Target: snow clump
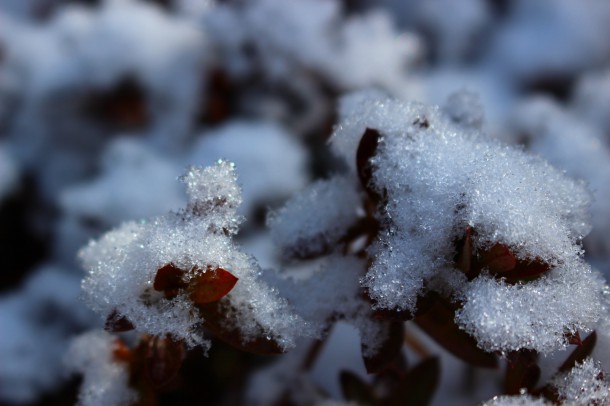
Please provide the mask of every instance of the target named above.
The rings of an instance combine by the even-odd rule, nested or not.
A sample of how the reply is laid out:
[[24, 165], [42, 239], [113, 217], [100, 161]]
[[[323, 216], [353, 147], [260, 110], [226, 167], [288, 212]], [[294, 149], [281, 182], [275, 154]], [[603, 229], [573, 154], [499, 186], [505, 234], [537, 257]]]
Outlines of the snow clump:
[[[222, 301], [224, 318], [220, 323], [225, 329], [238, 331], [243, 343], [247, 343], [262, 336], [274, 341], [283, 350], [292, 347], [297, 336], [307, 333], [306, 323], [293, 313], [287, 302], [279, 297], [276, 291], [257, 278], [261, 270], [254, 259], [239, 250], [231, 238], [237, 231], [242, 219], [236, 213], [241, 201], [241, 192], [236, 180], [234, 164], [220, 160], [215, 166], [205, 168], [193, 167], [181, 178], [186, 186], [189, 199], [186, 210], [138, 222], [127, 222], [81, 250], [80, 257], [88, 274], [83, 283], [84, 295], [89, 306], [105, 318], [121, 315], [131, 322], [137, 331], [157, 336], [171, 335], [175, 339], [184, 339], [188, 345], [208, 345], [201, 332], [202, 316], [184, 288], [173, 297], [169, 298], [153, 288], [158, 270], [167, 265], [186, 271], [196, 269], [203, 273], [220, 268], [239, 278], [234, 287]], [[186, 274], [182, 277], [187, 281], [194, 276]]]

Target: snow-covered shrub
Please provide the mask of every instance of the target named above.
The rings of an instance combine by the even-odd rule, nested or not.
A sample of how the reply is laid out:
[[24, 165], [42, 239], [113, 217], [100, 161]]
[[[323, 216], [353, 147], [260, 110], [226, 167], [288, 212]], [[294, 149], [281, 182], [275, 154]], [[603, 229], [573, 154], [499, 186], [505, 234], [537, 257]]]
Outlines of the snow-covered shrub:
[[360, 0], [7, 0], [0, 2], [0, 269], [0, 404], [88, 404], [339, 405], [608, 404], [610, 322], [607, 277], [610, 272], [610, 196], [608, 95], [610, 5], [606, 0], [431, 1]]

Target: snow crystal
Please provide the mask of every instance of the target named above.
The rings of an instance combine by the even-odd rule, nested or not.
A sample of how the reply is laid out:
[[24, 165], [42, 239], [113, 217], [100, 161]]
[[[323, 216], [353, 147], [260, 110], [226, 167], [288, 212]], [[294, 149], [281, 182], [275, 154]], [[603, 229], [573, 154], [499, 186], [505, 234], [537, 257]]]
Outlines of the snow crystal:
[[319, 181], [301, 192], [294, 195], [278, 212], [269, 214], [268, 222], [273, 242], [289, 256], [306, 257], [310, 254], [327, 251], [334, 247], [340, 238], [345, 236], [349, 227], [354, 225], [358, 219], [361, 208], [361, 200], [357, 186], [352, 178], [341, 176], [336, 176], [330, 179]]
[[132, 322], [137, 330], [158, 336], [168, 334], [187, 341], [189, 345], [205, 344], [199, 329], [201, 319], [197, 310], [184, 291], [171, 300], [153, 289], [153, 283], [157, 270], [170, 263], [181, 269], [220, 267], [231, 273], [239, 279], [232, 291], [226, 296], [232, 309], [227, 315], [226, 326], [239, 329], [246, 342], [262, 335], [271, 337], [283, 348], [291, 347], [303, 324], [301, 319], [292, 313], [286, 301], [277, 296], [277, 292], [258, 279], [259, 268], [252, 258], [240, 251], [230, 238], [236, 232], [241, 220], [236, 211], [241, 201], [241, 193], [236, 181], [234, 164], [220, 160], [215, 166], [206, 168], [192, 167], [181, 179], [186, 185], [189, 201], [186, 210], [139, 222], [129, 222], [103, 236], [99, 241], [90, 243], [79, 255], [88, 274], [82, 284], [87, 303], [105, 318], [115, 311]]
[[458, 324], [477, 339], [478, 345], [489, 351], [510, 351], [527, 348], [546, 354], [569, 344], [565, 334], [592, 330], [598, 320], [606, 314], [607, 310], [600, 303], [601, 290], [606, 282], [597, 272], [592, 272], [586, 264], [582, 263], [569, 268], [557, 268], [540, 279], [528, 283], [513, 285], [484, 276], [477, 278], [468, 285], [464, 293], [465, 304], [456, 317]]
[[[342, 119], [331, 141], [336, 151], [354, 166], [358, 138], [369, 128], [377, 130], [380, 135], [376, 154], [371, 160], [373, 171], [371, 188], [384, 199], [378, 215], [383, 227], [378, 238], [368, 250], [373, 260], [363, 283], [378, 307], [411, 310], [415, 308], [417, 296], [424, 291], [427, 282], [445, 268], [451, 268], [456, 250], [455, 241], [463, 237], [467, 226], [475, 230], [474, 249], [481, 250], [498, 243], [508, 246], [518, 259], [527, 262], [539, 260], [554, 268], [537, 283], [511, 286], [482, 277], [465, 286], [466, 303], [459, 320], [463, 327], [480, 339], [485, 350], [527, 347], [549, 351], [565, 345], [564, 329], [588, 328], [601, 316], [601, 278], [583, 262], [580, 241], [589, 231], [588, 214], [589, 196], [583, 184], [572, 180], [540, 159], [490, 140], [478, 131], [456, 125], [437, 108], [380, 98], [367, 98], [357, 94], [344, 102]], [[519, 307], [518, 303], [537, 303], [539, 307], [529, 309], [523, 314], [509, 312], [510, 306]], [[525, 329], [513, 336], [504, 334], [514, 328]], [[565, 307], [554, 295], [571, 299]], [[486, 325], [481, 320], [497, 318], [497, 322]], [[549, 321], [543, 325], [537, 324], [546, 317]], [[529, 336], [536, 331], [538, 338]]]
[[606, 377], [605, 372], [601, 370], [598, 364], [589, 357], [582, 363], [577, 365], [569, 371], [556, 377], [552, 383], [557, 390], [560, 400], [570, 404], [583, 405], [606, 405], [610, 404], [610, 383]]
[[136, 392], [128, 386], [129, 371], [127, 365], [113, 358], [113, 354], [116, 338], [104, 331], [95, 330], [81, 335], [74, 339], [65, 357], [65, 364], [70, 372], [82, 374], [84, 379], [80, 389], [78, 403], [83, 406], [104, 406], [129, 405], [134, 404], [138, 396]]
[[488, 401], [483, 403], [482, 406], [539, 406], [552, 405], [552, 403], [547, 401], [543, 398], [535, 398], [527, 394], [522, 395], [514, 396], [503, 395], [505, 396], [496, 396], [492, 399]]
[[532, 151], [537, 153], [559, 168], [567, 171], [568, 175], [586, 180], [593, 195], [591, 210], [593, 229], [584, 241], [588, 254], [598, 257], [610, 257], [610, 208], [607, 203], [610, 199], [610, 151], [597, 130], [569, 113], [549, 99], [543, 98], [533, 98], [520, 103], [513, 115], [511, 125], [517, 137], [522, 137]]

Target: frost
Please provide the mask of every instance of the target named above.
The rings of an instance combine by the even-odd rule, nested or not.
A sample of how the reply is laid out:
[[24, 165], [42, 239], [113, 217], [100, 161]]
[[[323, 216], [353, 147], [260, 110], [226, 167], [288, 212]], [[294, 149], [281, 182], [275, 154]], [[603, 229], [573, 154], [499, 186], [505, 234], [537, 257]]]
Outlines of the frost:
[[571, 404], [580, 405], [606, 405], [610, 404], [610, 383], [606, 377], [605, 372], [601, 370], [598, 364], [589, 357], [581, 364], [577, 365], [568, 372], [560, 375], [555, 378], [552, 383], [557, 390], [560, 400]]
[[604, 284], [603, 278], [596, 272], [591, 271], [587, 265], [580, 264], [570, 268], [557, 268], [548, 274], [533, 282], [513, 285], [487, 277], [479, 277], [469, 284], [464, 293], [465, 304], [456, 317], [457, 322], [477, 339], [478, 345], [489, 351], [510, 351], [525, 348], [533, 349], [543, 353], [549, 353], [569, 343], [564, 333], [575, 334], [578, 330], [589, 331], [595, 327], [595, 323], [608, 312], [600, 303], [601, 290]]
[[237, 232], [241, 219], [236, 213], [241, 200], [241, 192], [236, 182], [234, 165], [220, 160], [215, 166], [206, 168], [192, 167], [182, 178], [190, 198], [186, 210], [140, 222], [129, 222], [103, 236], [99, 241], [90, 243], [79, 255], [89, 276], [82, 282], [87, 304], [105, 318], [116, 312], [134, 324], [136, 330], [158, 336], [169, 334], [178, 339], [185, 339], [190, 346], [205, 344], [200, 328], [201, 316], [186, 292], [182, 291], [174, 298], [166, 298], [152, 287], [158, 270], [168, 264], [186, 271], [193, 269], [222, 268], [239, 279], [233, 290], [226, 296], [223, 325], [229, 329], [237, 329], [246, 343], [262, 335], [273, 338], [283, 350], [293, 346], [295, 339], [304, 325], [301, 319], [293, 314], [285, 300], [281, 299], [274, 290], [258, 279], [259, 268], [253, 259], [239, 250], [229, 237]]
[[354, 225], [359, 217], [359, 210], [361, 205], [359, 192], [353, 179], [340, 176], [336, 176], [330, 179], [317, 182], [301, 192], [296, 194], [277, 212], [270, 215], [267, 222], [270, 228], [272, 241], [289, 256], [306, 257], [311, 254], [329, 251], [338, 241], [342, 237], [346, 235], [349, 227]]
[[[565, 346], [564, 329], [590, 328], [602, 314], [600, 278], [582, 261], [579, 241], [589, 232], [588, 214], [589, 196], [583, 184], [571, 180], [542, 160], [484, 137], [479, 131], [455, 125], [437, 108], [385, 99], [352, 96], [344, 103], [342, 119], [332, 139], [333, 146], [349, 163], [356, 160], [356, 140], [369, 128], [379, 132], [378, 146], [371, 160], [372, 178], [367, 187], [379, 195], [383, 202], [377, 215], [382, 225], [378, 238], [367, 251], [374, 259], [362, 283], [378, 307], [414, 311], [417, 297], [425, 291], [428, 281], [444, 269], [453, 267], [456, 241], [464, 236], [467, 228], [475, 230], [474, 249], [481, 253], [497, 244], [507, 246], [520, 262], [541, 261], [553, 269], [538, 281], [530, 284], [506, 285], [483, 276], [462, 288], [466, 302], [458, 320], [462, 327], [475, 336], [485, 350], [533, 348], [546, 352]], [[537, 306], [525, 309], [526, 303]]]
[[525, 101], [518, 106], [511, 120], [513, 131], [527, 143], [532, 151], [539, 154], [557, 167], [567, 171], [570, 176], [586, 180], [593, 197], [591, 208], [592, 221], [594, 228], [584, 241], [588, 254], [598, 258], [608, 258], [610, 254], [610, 210], [607, 204], [610, 198], [610, 151], [597, 130], [576, 118], [549, 99], [541, 98], [534, 98]]
[[112, 358], [117, 339], [106, 332], [94, 330], [81, 335], [75, 338], [65, 356], [66, 366], [69, 372], [82, 374], [84, 379], [79, 392], [78, 404], [84, 406], [92, 406], [97, 405], [104, 406], [129, 405], [134, 404], [138, 397], [137, 393], [128, 386], [129, 373], [127, 365]]
[[496, 396], [492, 399], [488, 401], [483, 403], [482, 406], [541, 406], [549, 405], [553, 404], [541, 398], [535, 398], [526, 394], [516, 396], [510, 396], [506, 395], [502, 396]]

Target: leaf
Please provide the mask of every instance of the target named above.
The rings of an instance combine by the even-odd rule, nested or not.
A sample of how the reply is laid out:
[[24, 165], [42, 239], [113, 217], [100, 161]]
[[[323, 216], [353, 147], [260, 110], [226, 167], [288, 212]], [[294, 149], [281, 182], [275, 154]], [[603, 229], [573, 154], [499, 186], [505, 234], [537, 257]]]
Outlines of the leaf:
[[144, 359], [147, 376], [155, 388], [161, 387], [169, 382], [177, 375], [179, 371], [185, 356], [185, 350], [183, 341], [174, 341], [171, 337], [167, 336], [163, 338], [156, 336], [151, 338], [148, 342], [145, 350]]
[[118, 338], [115, 338], [113, 348], [113, 359], [122, 362], [129, 364], [133, 361], [133, 353], [124, 341]]
[[204, 304], [214, 302], [219, 300], [230, 292], [238, 281], [237, 277], [222, 268], [211, 269], [209, 266], [205, 273], [197, 269], [197, 274], [193, 277], [189, 283], [189, 298], [196, 304]]
[[538, 381], [541, 372], [540, 368], [537, 364], [537, 352], [530, 350], [518, 350], [520, 351], [511, 352], [508, 357], [508, 363], [505, 376], [504, 388], [506, 394], [513, 395], [519, 394], [522, 388], [529, 390], [533, 389]]
[[368, 357], [364, 355], [366, 346], [362, 345], [363, 358], [366, 369], [369, 374], [379, 372], [392, 364], [400, 356], [402, 347], [404, 342], [404, 326], [402, 322], [392, 322], [384, 324], [387, 334], [386, 338], [377, 352], [373, 355]]
[[361, 139], [357, 150], [356, 159], [356, 165], [358, 170], [358, 174], [363, 186], [367, 188], [372, 177], [372, 169], [369, 160], [375, 155], [378, 145], [380, 134], [377, 129], [366, 128], [366, 129]]
[[464, 237], [457, 242], [457, 253], [455, 259], [455, 266], [467, 275], [470, 275], [472, 264], [472, 252], [473, 248], [472, 239], [472, 227], [466, 227]]
[[581, 345], [576, 348], [564, 362], [559, 368], [559, 372], [566, 372], [572, 369], [577, 363], [581, 363], [589, 356], [590, 356], [595, 346], [597, 338], [596, 332], [594, 330], [587, 338], [583, 340]]
[[504, 273], [513, 270], [517, 264], [517, 260], [515, 256], [511, 251], [507, 245], [497, 243], [490, 248], [479, 255], [478, 262], [480, 268], [488, 268], [491, 273]]
[[551, 269], [548, 264], [539, 259], [533, 259], [535, 260], [527, 261], [519, 260], [514, 270], [507, 274], [502, 276], [505, 276], [509, 282], [514, 282], [525, 279], [529, 279], [537, 277], [547, 272]]
[[341, 371], [339, 376], [342, 393], [346, 401], [355, 403], [359, 405], [377, 405], [378, 403], [371, 386], [353, 373], [348, 371]]
[[415, 406], [424, 406], [430, 404], [438, 385], [440, 377], [440, 363], [438, 357], [431, 357], [426, 359], [413, 368], [401, 381], [386, 403], [390, 406], [402, 406], [406, 405]]
[[109, 332], [124, 332], [132, 330], [136, 327], [124, 316], [118, 313], [118, 312], [115, 308], [107, 318], [105, 322], [104, 329]]
[[475, 339], [459, 328], [454, 321], [454, 311], [448, 303], [443, 303], [439, 297], [436, 302], [427, 312], [422, 314], [415, 318], [417, 325], [442, 346], [447, 350], [470, 365], [487, 368], [495, 368], [499, 365], [497, 358], [494, 354], [488, 353], [479, 348]]
[[226, 318], [226, 314], [233, 313], [230, 308], [230, 305], [223, 300], [219, 301], [196, 305], [204, 320], [203, 326], [212, 333], [219, 339], [243, 351], [261, 355], [271, 355], [280, 354], [284, 352], [278, 343], [272, 338], [268, 338], [265, 336], [260, 336], [253, 339], [246, 340], [237, 329], [230, 327], [224, 322]]
[[185, 271], [177, 267], [173, 264], [169, 263], [158, 269], [154, 280], [153, 287], [155, 290], [163, 292], [167, 299], [171, 299], [178, 295], [180, 290], [186, 288], [187, 283], [183, 281], [183, 278]]

